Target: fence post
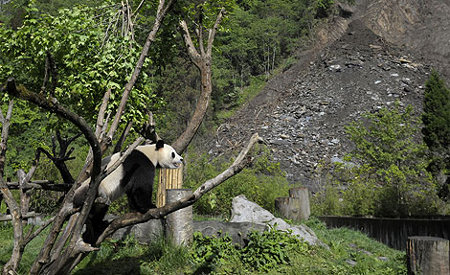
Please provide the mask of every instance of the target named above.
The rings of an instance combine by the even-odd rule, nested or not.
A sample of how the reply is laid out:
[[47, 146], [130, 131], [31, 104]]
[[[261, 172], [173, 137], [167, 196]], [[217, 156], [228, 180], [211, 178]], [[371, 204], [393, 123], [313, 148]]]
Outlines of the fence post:
[[407, 246], [407, 258], [408, 274], [423, 274], [444, 275], [450, 274], [450, 270], [449, 263], [450, 259], [449, 240], [443, 239], [443, 238], [423, 236], [414, 236], [408, 237]]

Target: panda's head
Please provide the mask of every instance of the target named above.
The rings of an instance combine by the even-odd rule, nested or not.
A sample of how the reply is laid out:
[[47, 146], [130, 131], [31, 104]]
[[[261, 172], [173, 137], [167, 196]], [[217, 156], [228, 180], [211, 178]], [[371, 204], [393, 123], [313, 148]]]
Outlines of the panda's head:
[[165, 144], [162, 140], [158, 140], [156, 144], [140, 146], [136, 148], [143, 153], [148, 157], [155, 167], [174, 169], [179, 168], [183, 162], [183, 158], [169, 145]]

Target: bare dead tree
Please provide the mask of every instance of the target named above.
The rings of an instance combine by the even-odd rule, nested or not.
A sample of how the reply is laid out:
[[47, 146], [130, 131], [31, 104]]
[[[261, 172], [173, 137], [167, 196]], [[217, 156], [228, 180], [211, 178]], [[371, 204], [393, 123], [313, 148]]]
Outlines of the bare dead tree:
[[196, 108], [185, 130], [172, 145], [175, 150], [180, 153], [184, 152], [194, 136], [202, 122], [207, 110], [211, 96], [212, 90], [211, 72], [212, 50], [214, 39], [218, 28], [222, 20], [225, 10], [223, 7], [218, 14], [214, 26], [210, 29], [208, 29], [208, 36], [205, 49], [204, 33], [203, 21], [198, 22], [198, 27], [195, 31], [198, 42], [198, 50], [195, 46], [186, 22], [185, 20], [181, 20], [180, 24], [188, 54], [191, 60], [200, 72], [201, 78], [201, 93], [197, 103]]
[[[75, 181], [72, 176], [68, 168], [67, 169], [66, 161], [74, 159], [75, 158], [70, 156], [75, 148], [69, 148], [70, 144], [82, 135], [80, 133], [70, 138], [63, 138], [58, 130], [56, 130], [56, 137], [52, 135], [52, 154], [43, 148], [39, 147], [37, 151], [43, 153], [52, 161], [55, 166], [59, 171], [63, 179], [63, 183], [73, 184]], [[55, 145], [57, 140], [59, 146]]]
[[[61, 207], [53, 218], [47, 221], [46, 226], [51, 224], [51, 228], [40, 252], [30, 270], [30, 274], [52, 274], [69, 273], [87, 253], [98, 249], [83, 242], [81, 235], [82, 228], [94, 203], [98, 186], [105, 177], [120, 165], [136, 146], [142, 142], [143, 138], [138, 139], [128, 148], [117, 162], [105, 171], [100, 170], [101, 156], [110, 145], [123, 115], [129, 94], [140, 74], [145, 59], [166, 14], [176, 0], [160, 0], [154, 25], [147, 38], [134, 71], [124, 89], [120, 103], [113, 120], [109, 124], [109, 116], [106, 112], [111, 90], [106, 92], [100, 107], [95, 132], [91, 129], [83, 119], [63, 106], [51, 95], [29, 91], [23, 86], [16, 84], [13, 78], [8, 79], [6, 86], [2, 87], [3, 91], [32, 103], [69, 121], [79, 128], [91, 147], [91, 152], [87, 159], [85, 165], [76, 182], [66, 195]], [[199, 102], [186, 130], [175, 144], [177, 151], [184, 151], [187, 146], [192, 139], [202, 121], [209, 103], [211, 91], [211, 53], [215, 34], [224, 13], [223, 8], [219, 13], [213, 28], [209, 30], [208, 39], [205, 50], [203, 38], [203, 26], [198, 30], [199, 51], [196, 50], [185, 21], [180, 23], [184, 31], [184, 37], [191, 59], [201, 72], [202, 78], [202, 91]], [[151, 209], [146, 213], [128, 213], [112, 221], [96, 242], [97, 247], [108, 236], [118, 229], [133, 224], [144, 222], [150, 219], [160, 218], [172, 212], [192, 204], [207, 192], [243, 169], [252, 158], [247, 158], [247, 154], [250, 149], [260, 138], [255, 134], [233, 164], [217, 177], [206, 182], [195, 191], [191, 196], [157, 209]], [[21, 235], [22, 227], [18, 226], [14, 228], [17, 250], [14, 255], [18, 255], [12, 262], [8, 270], [14, 272], [27, 243], [46, 227], [42, 227], [32, 232], [28, 232], [25, 238]], [[75, 209], [73, 205], [73, 197], [75, 190], [83, 180], [90, 178], [89, 189], [81, 209]], [[1, 177], [0, 184], [1, 191], [11, 205], [13, 223], [21, 220], [21, 214], [20, 207], [14, 202], [9, 202], [12, 197], [6, 184]], [[0, 160], [0, 177], [3, 176], [4, 152], [1, 145]], [[143, 131], [157, 138], [151, 122]], [[4, 118], [3, 126], [8, 125], [10, 120]], [[62, 225], [69, 220], [65, 229]], [[3, 145], [3, 132], [8, 132], [2, 131], [2, 145]]]

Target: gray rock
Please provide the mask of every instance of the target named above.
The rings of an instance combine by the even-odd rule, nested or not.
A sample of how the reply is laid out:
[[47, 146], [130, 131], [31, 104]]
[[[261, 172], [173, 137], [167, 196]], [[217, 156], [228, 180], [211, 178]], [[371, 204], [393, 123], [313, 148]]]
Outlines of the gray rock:
[[[158, 219], [153, 219], [143, 223], [138, 224], [131, 226], [126, 227], [118, 230], [110, 237], [113, 239], [120, 240], [124, 240], [129, 234], [134, 235], [136, 239], [139, 243], [148, 244], [160, 238], [164, 235], [162, 220]], [[112, 215], [107, 215], [107, 219], [113, 219]]]
[[294, 226], [287, 223], [282, 219], [276, 217], [271, 213], [255, 203], [250, 201], [243, 195], [239, 195], [233, 199], [232, 204], [232, 213], [230, 222], [239, 222], [237, 223], [247, 222], [259, 224], [264, 224], [269, 227], [269, 226], [274, 227], [276, 224], [276, 229], [284, 231], [292, 230], [292, 234], [298, 238], [303, 240], [307, 242], [311, 245], [319, 245], [326, 246], [317, 238], [315, 234], [311, 229], [304, 225], [298, 225]]
[[199, 232], [207, 236], [216, 236], [218, 237], [227, 234], [232, 238], [233, 243], [240, 245], [241, 247], [245, 246], [248, 241], [247, 236], [250, 232], [255, 231], [262, 232], [266, 229], [266, 225], [248, 222], [232, 222], [210, 221], [194, 221], [194, 232]]

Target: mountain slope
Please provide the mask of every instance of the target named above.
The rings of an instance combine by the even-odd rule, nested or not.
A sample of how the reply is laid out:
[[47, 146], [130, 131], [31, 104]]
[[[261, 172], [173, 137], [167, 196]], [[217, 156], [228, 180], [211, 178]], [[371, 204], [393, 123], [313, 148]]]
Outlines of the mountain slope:
[[[335, 18], [330, 20], [330, 27], [322, 29], [318, 34], [319, 42], [314, 49], [300, 53], [298, 57], [299, 62], [287, 71], [271, 80], [260, 94], [219, 127], [215, 140], [210, 143], [211, 154], [220, 155], [246, 141], [252, 133], [257, 132], [268, 142], [276, 160], [280, 162], [290, 182], [299, 182], [312, 188], [318, 183], [314, 182], [313, 172], [320, 161], [328, 161], [340, 158], [352, 148], [345, 136], [344, 126], [360, 117], [364, 112], [377, 110], [398, 101], [403, 105], [412, 104], [418, 113], [421, 108], [424, 84], [432, 67], [447, 68], [444, 62], [439, 63], [435, 60], [442, 60], [448, 49], [440, 45], [445, 42], [435, 40], [436, 46], [432, 45], [433, 49], [425, 52], [426, 38], [415, 37], [417, 30], [430, 31], [435, 24], [432, 17], [420, 15], [424, 10], [445, 9], [435, 1], [429, 1], [427, 6], [420, 1], [357, 1], [353, 15], [349, 18]], [[443, 21], [442, 16], [433, 19]], [[449, 1], [443, 1], [446, 8]], [[445, 22], [450, 22], [446, 15]]]

